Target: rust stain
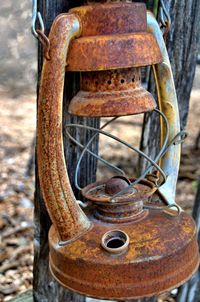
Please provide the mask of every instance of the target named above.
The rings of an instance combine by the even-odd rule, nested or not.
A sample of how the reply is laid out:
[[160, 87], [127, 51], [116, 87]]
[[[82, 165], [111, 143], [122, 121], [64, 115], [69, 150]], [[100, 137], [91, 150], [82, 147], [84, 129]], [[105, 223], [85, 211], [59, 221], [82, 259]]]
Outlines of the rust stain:
[[70, 12], [78, 16], [81, 21], [82, 29], [81, 36], [94, 36], [99, 35], [122, 34], [125, 32], [129, 33], [136, 32], [146, 31], [147, 26], [146, 13], [146, 8], [144, 4], [130, 3], [124, 3], [113, 3], [99, 4], [95, 3], [91, 5], [87, 5], [71, 9]]
[[87, 230], [91, 224], [77, 204], [69, 182], [64, 156], [63, 148], [62, 127], [62, 102], [64, 81], [65, 63], [68, 46], [71, 39], [79, 35], [79, 24], [77, 19], [74, 15], [64, 14], [56, 18], [51, 29], [49, 39], [51, 47], [50, 50], [50, 60], [44, 60], [39, 96], [37, 130], [37, 151], [40, 183], [44, 199], [50, 216], [53, 223], [56, 227], [58, 231], [60, 239], [64, 241], [75, 238]]
[[[156, 105], [154, 99], [141, 85], [140, 66], [161, 63], [162, 57], [157, 43], [152, 33], [147, 33], [146, 14], [145, 5], [137, 3], [119, 3], [115, 4], [95, 4], [72, 9], [70, 14], [59, 15], [54, 22], [49, 37], [50, 47], [48, 60], [44, 60], [39, 97], [37, 133], [38, 133], [38, 155], [39, 175], [43, 196], [53, 224], [49, 233], [50, 259], [50, 270], [57, 281], [65, 287], [85, 295], [101, 299], [123, 300], [140, 298], [155, 295], [180, 285], [190, 278], [199, 265], [199, 258], [195, 224], [190, 216], [182, 212], [178, 215], [171, 215], [160, 209], [145, 209], [144, 204], [150, 201], [156, 195], [164, 205], [165, 200], [151, 181], [143, 180], [121, 196], [111, 199], [114, 193], [125, 186], [124, 182], [106, 181], [97, 182], [89, 185], [82, 190], [82, 194], [91, 204], [84, 212], [80, 209], [70, 186], [64, 157], [62, 131], [62, 104], [65, 70], [81, 72], [81, 89], [72, 101], [68, 111], [74, 114], [84, 116], [114, 116], [140, 113], [153, 110]], [[172, 117], [172, 110], [169, 114], [170, 121]], [[163, 86], [162, 79], [158, 79]]]
[[66, 71], [86, 71], [103, 70], [123, 68], [136, 67], [151, 65], [162, 62], [162, 58], [156, 40], [150, 33], [145, 32], [137, 33], [114, 35], [96, 36], [82, 37], [73, 41], [70, 46], [70, 50], [67, 59], [67, 64]]
[[[143, 219], [130, 223], [119, 224], [117, 223], [111, 224], [99, 221], [91, 217], [94, 226], [92, 230], [76, 241], [64, 247], [57, 248], [58, 241], [56, 232], [54, 227], [52, 227], [49, 235], [50, 245], [50, 268], [55, 278], [64, 286], [80, 293], [86, 295], [101, 299], [108, 299], [119, 300], [134, 299], [158, 294], [179, 285], [188, 280], [197, 268], [199, 263], [198, 247], [196, 241], [195, 226], [191, 217], [184, 213], [177, 217], [168, 216], [159, 211], [150, 211], [149, 215]], [[101, 238], [108, 231], [119, 229], [129, 235], [130, 241], [127, 252], [116, 255], [111, 255], [101, 247]], [[190, 232], [185, 232], [182, 226], [183, 222], [187, 224]]]
[[73, 10], [70, 11], [77, 15], [80, 20], [82, 27], [81, 37], [71, 42], [69, 53], [67, 59], [66, 71], [86, 71], [105, 70], [123, 68], [143, 66], [155, 64], [162, 61], [162, 57], [157, 43], [153, 35], [147, 31], [146, 9], [144, 4], [134, 3], [119, 3], [107, 4], [96, 4], [83, 6], [71, 9]]
[[69, 113], [79, 116], [94, 116], [98, 117], [107, 116], [118, 116], [143, 113], [150, 111], [156, 108], [156, 103], [152, 95], [141, 86], [141, 72], [140, 68], [129, 68], [127, 69], [120, 69], [104, 71], [85, 72], [81, 74], [81, 89], [74, 97], [71, 101], [68, 109]]
[[81, 36], [70, 43], [66, 66], [66, 71], [81, 72], [81, 89], [73, 99], [69, 107], [69, 113], [79, 116], [92, 116], [96, 117], [111, 116], [119, 116], [142, 113], [152, 111], [156, 106], [153, 96], [142, 87], [141, 82], [140, 67], [159, 63], [163, 60], [156, 40], [152, 34], [147, 32], [146, 10], [144, 4], [132, 3], [120, 3], [110, 4], [106, 4], [88, 5], [72, 9], [71, 12], [77, 15], [80, 20], [82, 30]]

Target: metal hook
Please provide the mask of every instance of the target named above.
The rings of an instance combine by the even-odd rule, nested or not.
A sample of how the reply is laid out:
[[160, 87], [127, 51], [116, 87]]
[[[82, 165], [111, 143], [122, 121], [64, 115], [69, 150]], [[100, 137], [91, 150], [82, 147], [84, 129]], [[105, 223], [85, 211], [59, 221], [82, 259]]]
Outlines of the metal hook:
[[[171, 19], [168, 11], [163, 0], [160, 0], [161, 6], [161, 21], [163, 26], [165, 27], [169, 27], [171, 24]], [[164, 20], [164, 16], [165, 14], [165, 18]]]
[[160, 0], [160, 5], [161, 3], [160, 10], [160, 14], [161, 28], [165, 28], [164, 34], [163, 34], [165, 41], [166, 39], [166, 38], [170, 30], [171, 24], [171, 19], [168, 11], [163, 0]]
[[37, 11], [37, 0], [33, 0], [32, 3], [32, 19], [31, 30], [33, 35], [37, 38], [39, 37], [39, 36], [36, 30], [36, 25], [37, 19], [38, 19], [40, 27], [41, 32], [44, 32], [44, 24], [43, 19], [40, 12]]
[[[48, 38], [45, 34], [44, 32], [45, 30], [43, 19], [40, 12], [37, 11], [37, 0], [33, 0], [32, 3], [32, 20], [31, 29], [32, 33], [34, 36], [36, 38], [42, 43], [44, 52], [44, 57], [48, 60], [50, 60], [50, 42]], [[36, 28], [37, 18], [39, 23], [39, 27], [37, 30]]]

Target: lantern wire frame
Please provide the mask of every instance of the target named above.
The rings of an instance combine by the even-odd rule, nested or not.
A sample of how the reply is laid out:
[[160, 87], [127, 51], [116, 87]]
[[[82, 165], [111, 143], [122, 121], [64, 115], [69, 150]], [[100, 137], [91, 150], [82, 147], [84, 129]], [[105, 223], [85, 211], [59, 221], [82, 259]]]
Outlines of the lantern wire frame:
[[[159, 152], [156, 156], [154, 160], [153, 160], [148, 156], [140, 150], [132, 146], [126, 142], [107, 132], [103, 131], [104, 128], [116, 120], [118, 117], [113, 118], [107, 122], [99, 129], [92, 127], [87, 126], [74, 123], [75, 124], [65, 124], [65, 131], [69, 139], [83, 149], [76, 166], [75, 173], [75, 185], [78, 190], [82, 190], [78, 183], [78, 176], [82, 159], [86, 152], [90, 153], [93, 156], [102, 162], [107, 166], [112, 169], [114, 169], [119, 172], [123, 175], [126, 176], [124, 171], [116, 166], [107, 161], [100, 156], [94, 153], [89, 149], [88, 149], [90, 145], [95, 138], [98, 134], [102, 134], [115, 140], [144, 157], [144, 158], [150, 162], [150, 163], [145, 170], [135, 181], [130, 183], [126, 188], [115, 194], [110, 197], [110, 202], [114, 202], [119, 196], [125, 193], [132, 188], [148, 175], [153, 167], [158, 171], [159, 171], [163, 178], [159, 185], [156, 181], [157, 188], [164, 184], [166, 180], [166, 176], [163, 170], [158, 166], [157, 162], [159, 162], [162, 157], [167, 151], [170, 146], [174, 144], [180, 143], [184, 140], [182, 138], [186, 136], [186, 131], [180, 131], [168, 144], [169, 132], [169, 125], [166, 117], [159, 109], [154, 109], [155, 112], [159, 113], [160, 117], [162, 117], [164, 121], [166, 128], [164, 142]], [[88, 130], [91, 130], [96, 132], [90, 139], [85, 146], [83, 145], [72, 136], [66, 128], [80, 128]], [[176, 209], [176, 214], [168, 213], [173, 216], [181, 214], [182, 209], [175, 203], [170, 205], [164, 206], [156, 206], [144, 205], [145, 208], [156, 210], [164, 211], [172, 208]], [[80, 205], [84, 204], [81, 201]], [[152, 174], [153, 177], [157, 175]]]
[[[126, 176], [125, 172], [121, 169], [90, 150], [89, 147], [95, 138], [100, 134], [104, 135], [122, 144], [146, 159], [150, 163], [145, 170], [135, 181], [130, 183], [127, 187], [116, 194], [112, 195], [109, 201], [115, 201], [113, 200], [125, 193], [132, 188], [148, 175], [152, 171], [152, 167], [156, 169], [156, 174], [151, 175], [155, 177], [156, 183], [155, 184], [158, 188], [166, 182], [166, 176], [163, 170], [159, 165], [160, 160], [170, 147], [171, 145], [181, 143], [183, 142], [187, 135], [186, 131], [181, 131], [175, 135], [169, 143], [169, 124], [167, 118], [163, 112], [157, 108], [152, 111], [158, 113], [160, 117], [161, 139], [161, 146], [160, 150], [156, 156], [154, 160], [140, 150], [132, 146], [128, 143], [121, 139], [103, 130], [105, 128], [110, 124], [120, 117], [115, 117], [108, 121], [99, 129], [92, 127], [80, 124], [74, 123], [67, 124], [64, 126], [65, 132], [69, 139], [73, 142], [78, 146], [83, 149], [76, 166], [75, 173], [75, 186], [78, 190], [82, 190], [78, 182], [78, 176], [80, 168], [81, 162], [86, 152], [87, 152], [98, 160], [104, 163], [108, 167], [116, 171], [122, 175]], [[89, 140], [84, 146], [69, 133], [68, 128], [79, 128], [87, 130], [96, 132]], [[158, 81], [155, 69], [155, 66], [152, 66], [153, 73], [155, 81], [158, 100], [158, 105], [161, 109], [161, 98], [159, 88]], [[157, 172], [159, 172], [162, 178], [159, 184], [158, 183], [159, 178]], [[176, 204], [172, 205], [172, 207], [175, 206], [176, 208]], [[178, 206], [178, 213], [180, 209]], [[157, 175], [158, 180], [156, 180]]]
[[[76, 124], [65, 124], [65, 131], [70, 140], [77, 144], [77, 145], [83, 149], [78, 161], [75, 171], [75, 185], [77, 189], [82, 190], [78, 183], [78, 175], [82, 159], [85, 153], [88, 152], [109, 167], [116, 170], [116, 171], [125, 176], [125, 172], [109, 162], [104, 159], [100, 156], [92, 152], [89, 148], [90, 145], [97, 135], [100, 134], [104, 135], [113, 139], [124, 145], [133, 151], [134, 151], [151, 163], [140, 176], [133, 182], [129, 186], [118, 193], [112, 196], [112, 199], [117, 197], [123, 194], [135, 185], [139, 183], [151, 170], [154, 166], [158, 172], [159, 171], [163, 178], [162, 182], [159, 185], [163, 184], [166, 180], [166, 176], [164, 172], [157, 163], [165, 152], [167, 151], [168, 147], [167, 143], [169, 136], [169, 125], [167, 119], [163, 113], [157, 109], [153, 110], [158, 113], [163, 118], [166, 128], [164, 141], [162, 146], [159, 152], [156, 156], [154, 160], [150, 158], [150, 157], [140, 150], [132, 146], [128, 143], [121, 139], [103, 130], [107, 126], [113, 122], [118, 118], [116, 117], [105, 123], [100, 129], [84, 125]], [[72, 137], [67, 128], [72, 128], [70, 127], [80, 128], [94, 131], [96, 132], [90, 139], [85, 146]]]

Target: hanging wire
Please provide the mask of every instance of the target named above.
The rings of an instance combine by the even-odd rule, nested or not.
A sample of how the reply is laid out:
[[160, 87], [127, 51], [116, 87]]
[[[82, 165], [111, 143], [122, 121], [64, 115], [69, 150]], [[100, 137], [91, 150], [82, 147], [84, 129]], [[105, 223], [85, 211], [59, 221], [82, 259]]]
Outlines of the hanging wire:
[[[175, 145], [183, 143], [185, 139], [186, 139], [188, 135], [187, 131], [183, 130], [182, 130], [175, 136], [174, 137], [169, 143], [168, 146], [167, 150], [171, 145]], [[178, 139], [179, 138], [181, 139]]]
[[40, 31], [44, 33], [45, 27], [44, 29], [44, 24], [43, 19], [40, 12], [37, 11], [37, 0], [33, 0], [32, 3], [32, 21], [31, 26], [32, 34], [37, 38], [38, 38], [38, 34], [36, 30], [36, 26], [37, 20], [38, 19], [40, 27]]
[[[31, 29], [32, 33], [34, 36], [36, 38], [42, 43], [44, 52], [44, 57], [48, 60], [50, 60], [50, 42], [48, 38], [45, 34], [45, 28], [44, 24], [43, 19], [40, 12], [38, 12], [37, 7], [37, 0], [33, 0], [32, 3], [32, 18]], [[37, 20], [39, 23], [39, 27], [36, 29]]]
[[[168, 143], [167, 144], [168, 138], [166, 141], [166, 137], [168, 137], [169, 131], [169, 127], [167, 130], [167, 132], [168, 132], [166, 136], [162, 147], [159, 153], [156, 157], [154, 161], [156, 163], [160, 160], [163, 155], [167, 152], [169, 148], [173, 145], [182, 143], [187, 136], [187, 132], [184, 130], [183, 130], [176, 134], [174, 138]], [[144, 178], [145, 178], [152, 168], [152, 165], [149, 165], [146, 169], [144, 173], [135, 181], [123, 190], [116, 194], [117, 195], [112, 196], [112, 200], [113, 199], [124, 193], [137, 184]], [[165, 177], [163, 178], [163, 182], [160, 183], [158, 187], [164, 184], [166, 180], [166, 176], [164, 173]], [[166, 121], [168, 126], [168, 123], [166, 117], [165, 118], [165, 123]], [[157, 110], [156, 108], [155, 111], [159, 112], [158, 108]], [[161, 112], [159, 113], [163, 114], [163, 116], [165, 115]], [[177, 138], [181, 137], [180, 138], [180, 139]]]
[[163, 34], [165, 42], [166, 40], [166, 39], [171, 27], [171, 20], [170, 15], [167, 9], [163, 0], [160, 0], [160, 5], [161, 3], [160, 10], [160, 16], [161, 28], [164, 28], [165, 29]]
[[161, 23], [163, 27], [166, 27], [171, 25], [171, 19], [168, 11], [163, 0], [160, 0], [161, 6], [161, 12], [162, 10], [161, 17]]
[[[156, 162], [159, 161], [159, 160], [163, 153], [167, 145], [169, 134], [169, 127], [168, 122], [165, 116], [160, 110], [156, 109], [154, 111], [160, 114], [164, 120], [164, 122], [166, 126], [166, 133], [163, 145], [155, 160], [152, 160], [151, 158], [141, 151], [115, 136], [108, 133], [102, 130], [104, 128], [109, 124], [115, 120], [117, 118], [115, 118], [104, 124], [102, 128], [98, 129], [91, 127], [83, 125], [75, 124], [69, 124], [65, 125], [65, 129], [67, 136], [71, 139], [79, 146], [83, 148], [83, 150], [79, 160], [76, 167], [75, 176], [75, 184], [78, 189], [81, 190], [81, 188], [78, 183], [78, 174], [80, 167], [81, 161], [86, 151], [93, 155], [94, 153], [91, 152], [88, 148], [91, 143], [96, 136], [99, 133], [109, 137], [119, 142], [142, 156], [151, 163], [147, 168], [143, 174], [134, 182], [130, 184], [127, 188], [114, 195], [112, 198], [115, 198], [124, 193], [131, 188], [147, 175], [152, 168], [153, 167], [154, 167], [159, 171], [163, 178], [163, 182], [161, 183], [165, 182], [166, 178], [165, 174], [163, 171]], [[77, 140], [72, 137], [67, 129], [70, 127], [74, 127], [86, 129], [95, 131], [97, 132], [90, 140], [86, 145], [86, 146], [81, 145]], [[96, 158], [102, 161], [101, 157], [95, 154]], [[115, 169], [119, 169], [118, 167], [114, 166]], [[107, 165], [106, 161], [104, 163]], [[110, 162], [108, 166], [112, 165], [110, 164]]]

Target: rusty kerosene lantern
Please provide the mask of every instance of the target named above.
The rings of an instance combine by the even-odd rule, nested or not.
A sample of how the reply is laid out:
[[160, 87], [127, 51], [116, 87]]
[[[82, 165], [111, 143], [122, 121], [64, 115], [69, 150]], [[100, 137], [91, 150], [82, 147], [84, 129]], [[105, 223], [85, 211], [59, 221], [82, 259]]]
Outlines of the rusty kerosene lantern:
[[[179, 166], [180, 145], [173, 143], [175, 137], [180, 133], [177, 101], [170, 64], [160, 28], [153, 15], [146, 11], [145, 5], [138, 3], [106, 3], [87, 5], [71, 9], [69, 13], [58, 16], [54, 22], [49, 36], [50, 46], [47, 57], [44, 61], [40, 88], [38, 114], [38, 159], [40, 183], [45, 203], [53, 223], [49, 233], [50, 259], [50, 270], [57, 281], [63, 286], [87, 296], [104, 299], [123, 300], [155, 295], [180, 285], [192, 276], [199, 264], [199, 259], [195, 225], [191, 217], [182, 211], [175, 203], [175, 190]], [[157, 112], [161, 118], [161, 136], [162, 148], [154, 161], [139, 151], [150, 163], [144, 174], [137, 179], [128, 179], [124, 176], [116, 176], [110, 179], [90, 184], [82, 190], [82, 194], [90, 204], [83, 211], [75, 198], [69, 182], [63, 151], [62, 124], [62, 102], [65, 71], [80, 72], [80, 90], [70, 103], [69, 112], [75, 116], [98, 117], [113, 117], [131, 115], [152, 111]], [[141, 86], [140, 67], [152, 65], [157, 89], [158, 107], [152, 95]], [[97, 131], [84, 148], [76, 173], [76, 178], [82, 157], [85, 152], [93, 153], [88, 148], [98, 132], [108, 135], [103, 129], [97, 130], [82, 125], [68, 124], [65, 129], [70, 138], [75, 141], [68, 131], [71, 126]], [[158, 169], [158, 174], [152, 173], [152, 168]]]

